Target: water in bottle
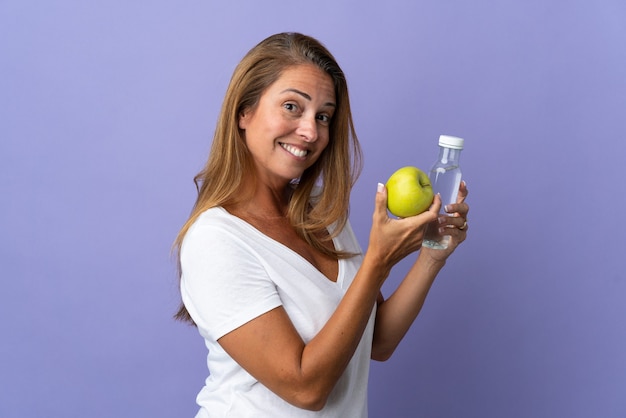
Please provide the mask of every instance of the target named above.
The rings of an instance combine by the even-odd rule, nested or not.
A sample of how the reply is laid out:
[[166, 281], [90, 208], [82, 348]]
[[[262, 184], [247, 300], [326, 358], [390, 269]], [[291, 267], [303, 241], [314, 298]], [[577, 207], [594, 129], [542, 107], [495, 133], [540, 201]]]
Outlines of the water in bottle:
[[[435, 194], [440, 194], [442, 202], [440, 214], [445, 214], [444, 206], [456, 202], [462, 175], [459, 163], [460, 153], [464, 145], [464, 139], [446, 135], [441, 135], [439, 139], [439, 157], [430, 170], [429, 177]], [[440, 233], [438, 223], [435, 221], [427, 227], [425, 238], [422, 244], [423, 247], [438, 249], [446, 249], [449, 242], [450, 236]]]

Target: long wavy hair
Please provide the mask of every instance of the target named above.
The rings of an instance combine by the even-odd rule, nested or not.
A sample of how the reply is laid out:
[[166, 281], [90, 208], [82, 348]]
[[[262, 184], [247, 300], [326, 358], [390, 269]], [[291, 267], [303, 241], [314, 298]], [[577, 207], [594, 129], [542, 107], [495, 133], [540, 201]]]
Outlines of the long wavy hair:
[[[287, 216], [298, 234], [316, 249], [337, 259], [352, 256], [324, 245], [325, 240], [333, 237], [321, 233], [333, 224], [337, 225], [335, 233], [341, 230], [348, 218], [350, 192], [361, 170], [362, 154], [353, 123], [345, 75], [330, 52], [317, 39], [298, 33], [280, 33], [267, 38], [250, 50], [236, 67], [226, 92], [206, 165], [194, 178], [198, 196], [189, 218], [181, 229], [174, 243], [180, 273], [180, 249], [186, 233], [201, 213], [212, 207], [236, 204], [248, 198], [242, 193], [244, 182], [255, 182], [253, 162], [238, 122], [243, 111], [256, 108], [264, 91], [277, 80], [286, 68], [304, 64], [313, 64], [328, 74], [333, 81], [337, 106], [329, 127], [329, 143], [316, 162], [304, 172], [299, 179], [295, 179]], [[194, 323], [182, 303], [174, 318], [184, 321]], [[310, 199], [316, 185], [321, 185], [313, 205]]]

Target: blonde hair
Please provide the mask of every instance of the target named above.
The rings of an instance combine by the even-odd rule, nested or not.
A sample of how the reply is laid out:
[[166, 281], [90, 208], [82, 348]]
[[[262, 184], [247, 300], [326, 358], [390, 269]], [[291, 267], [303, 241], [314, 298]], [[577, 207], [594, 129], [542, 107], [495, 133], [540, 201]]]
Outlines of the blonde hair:
[[[254, 181], [252, 159], [238, 124], [240, 114], [245, 110], [254, 109], [264, 91], [277, 80], [285, 69], [296, 65], [313, 64], [328, 74], [332, 79], [335, 90], [336, 109], [329, 128], [329, 143], [316, 162], [304, 172], [294, 185], [294, 190], [289, 204], [288, 217], [299, 235], [316, 249], [337, 259], [352, 255], [328, 248], [320, 236], [331, 224], [337, 224], [335, 231], [340, 231], [348, 219], [350, 192], [361, 170], [362, 155], [356, 134], [351, 113], [346, 79], [343, 72], [330, 52], [318, 41], [311, 37], [296, 33], [280, 33], [267, 38], [250, 50], [236, 67], [227, 89], [216, 128], [208, 160], [204, 168], [194, 178], [198, 196], [189, 218], [181, 229], [173, 246], [178, 256], [185, 235], [198, 216], [209, 208], [239, 203], [247, 197], [243, 195], [243, 181]], [[183, 304], [175, 318], [193, 323]], [[317, 182], [324, 184], [315, 200], [315, 204], [311, 205], [311, 195]]]

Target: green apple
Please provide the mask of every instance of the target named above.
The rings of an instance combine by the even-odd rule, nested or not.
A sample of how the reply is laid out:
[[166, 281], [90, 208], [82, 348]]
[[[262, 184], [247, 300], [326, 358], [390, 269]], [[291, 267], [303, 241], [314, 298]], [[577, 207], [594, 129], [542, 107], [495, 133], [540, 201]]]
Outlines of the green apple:
[[411, 166], [407, 166], [399, 169], [391, 175], [386, 184], [388, 196], [387, 206], [390, 212], [394, 215], [401, 218], [413, 216], [423, 212], [428, 209], [432, 202], [434, 197], [433, 190], [429, 179], [426, 173], [415, 167]]

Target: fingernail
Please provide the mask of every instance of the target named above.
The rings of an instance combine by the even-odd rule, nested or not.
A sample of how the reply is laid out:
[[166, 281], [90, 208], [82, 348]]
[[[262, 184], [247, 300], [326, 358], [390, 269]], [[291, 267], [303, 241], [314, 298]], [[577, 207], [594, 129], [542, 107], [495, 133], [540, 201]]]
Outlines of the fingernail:
[[451, 210], [451, 205], [446, 205], [444, 208], [444, 209], [446, 212], [450, 212]]
[[385, 187], [382, 183], [378, 183], [377, 188], [377, 192], [380, 193], [384, 191], [384, 187]]
[[442, 216], [438, 218], [438, 223], [441, 224], [445, 223], [446, 219], [446, 217], [444, 216]]

